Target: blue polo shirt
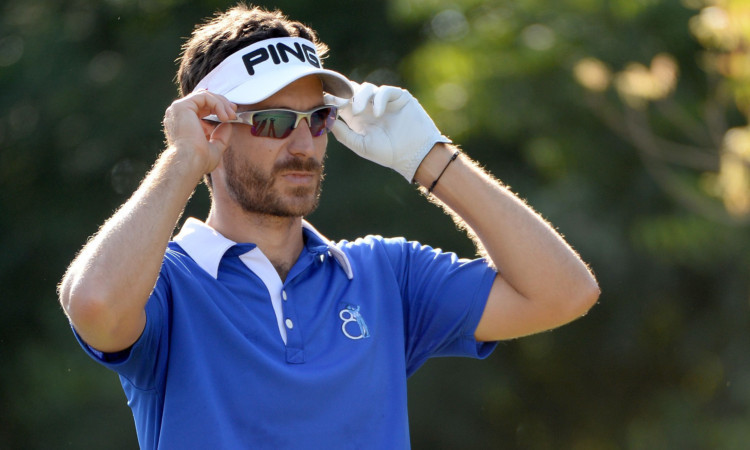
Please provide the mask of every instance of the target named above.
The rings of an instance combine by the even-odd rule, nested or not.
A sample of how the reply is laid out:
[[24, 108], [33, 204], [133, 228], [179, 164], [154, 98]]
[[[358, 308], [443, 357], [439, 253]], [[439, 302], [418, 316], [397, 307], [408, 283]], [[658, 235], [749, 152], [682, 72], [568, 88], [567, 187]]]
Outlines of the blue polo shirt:
[[456, 255], [404, 240], [370, 236], [351, 242], [332, 243], [304, 221], [304, 249], [283, 283], [264, 254], [253, 244], [236, 244], [192, 217], [168, 246], [157, 284], [146, 306], [147, 322], [142, 335], [128, 351], [105, 355], [80, 342], [93, 358], [118, 373], [135, 420], [139, 443], [142, 449], [335, 448], [390, 449], [409, 448], [406, 379], [431, 356], [487, 357], [496, 344], [477, 342], [473, 337], [496, 273], [482, 260], [459, 260]]

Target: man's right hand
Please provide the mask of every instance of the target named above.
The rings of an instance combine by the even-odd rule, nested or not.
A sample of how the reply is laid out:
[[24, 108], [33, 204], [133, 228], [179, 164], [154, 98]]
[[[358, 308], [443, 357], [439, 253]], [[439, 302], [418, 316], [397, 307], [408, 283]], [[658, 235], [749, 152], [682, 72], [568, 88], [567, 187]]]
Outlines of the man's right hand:
[[231, 133], [231, 124], [214, 124], [201, 119], [214, 113], [221, 121], [236, 119], [236, 113], [237, 105], [231, 102], [224, 97], [205, 90], [199, 90], [182, 98], [175, 100], [166, 111], [163, 123], [165, 136], [169, 146], [178, 149], [194, 149], [196, 158], [200, 158], [205, 167], [204, 173], [210, 173], [219, 164], [223, 152], [228, 146]]

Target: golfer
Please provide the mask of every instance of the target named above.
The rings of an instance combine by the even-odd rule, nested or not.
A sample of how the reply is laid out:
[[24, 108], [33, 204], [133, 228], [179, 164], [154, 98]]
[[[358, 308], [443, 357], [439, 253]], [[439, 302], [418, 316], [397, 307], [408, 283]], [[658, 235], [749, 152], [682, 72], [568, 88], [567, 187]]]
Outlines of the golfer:
[[[60, 301], [84, 350], [95, 360], [118, 373], [135, 420], [139, 444], [144, 449], [334, 448], [401, 449], [409, 447], [406, 381], [427, 359], [437, 356], [487, 357], [498, 342], [554, 328], [584, 315], [598, 299], [599, 287], [585, 264], [547, 222], [444, 137], [415, 98], [402, 88], [356, 83], [322, 65], [327, 49], [313, 30], [276, 12], [239, 5], [198, 26], [184, 47], [178, 74], [181, 97], [172, 103], [163, 118], [167, 146], [135, 193], [108, 219], [74, 259], [59, 286]], [[369, 236], [333, 243], [305, 219], [318, 205], [329, 131], [343, 144], [362, 157], [397, 171], [409, 183], [414, 183], [466, 229], [483, 256], [473, 261], [399, 237]], [[205, 221], [189, 217], [176, 235], [172, 235], [188, 199], [202, 179], [210, 190], [211, 205]]]

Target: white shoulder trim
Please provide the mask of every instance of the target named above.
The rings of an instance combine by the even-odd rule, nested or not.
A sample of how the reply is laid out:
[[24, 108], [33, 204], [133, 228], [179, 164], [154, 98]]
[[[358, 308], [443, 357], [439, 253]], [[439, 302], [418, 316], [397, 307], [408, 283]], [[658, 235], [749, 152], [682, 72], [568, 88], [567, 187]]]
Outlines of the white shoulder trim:
[[327, 243], [330, 253], [342, 268], [346, 274], [349, 280], [353, 279], [354, 274], [349, 260], [345, 253], [332, 241], [327, 238], [315, 229], [310, 223], [303, 219], [302, 223], [302, 227], [313, 233], [321, 240], [326, 243]]

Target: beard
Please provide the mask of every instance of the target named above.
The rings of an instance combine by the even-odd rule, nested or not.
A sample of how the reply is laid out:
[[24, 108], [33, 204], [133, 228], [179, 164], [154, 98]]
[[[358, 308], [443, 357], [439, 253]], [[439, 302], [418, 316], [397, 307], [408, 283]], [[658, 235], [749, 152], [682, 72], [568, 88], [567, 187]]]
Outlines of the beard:
[[[240, 206], [245, 212], [283, 217], [297, 217], [309, 215], [317, 208], [322, 187], [324, 164], [312, 158], [305, 159], [293, 157], [283, 161], [276, 162], [270, 173], [265, 173], [246, 159], [237, 157], [236, 152], [230, 147], [225, 150], [224, 160], [227, 188], [229, 194]], [[312, 173], [315, 178], [315, 183], [311, 186], [301, 186], [290, 188], [282, 193], [276, 185], [277, 175], [283, 171], [304, 171]]]

